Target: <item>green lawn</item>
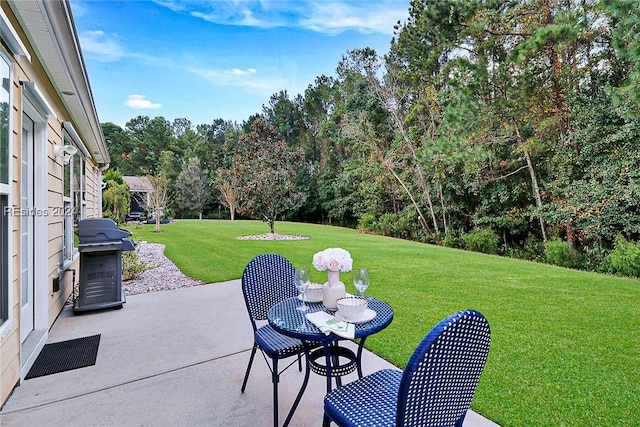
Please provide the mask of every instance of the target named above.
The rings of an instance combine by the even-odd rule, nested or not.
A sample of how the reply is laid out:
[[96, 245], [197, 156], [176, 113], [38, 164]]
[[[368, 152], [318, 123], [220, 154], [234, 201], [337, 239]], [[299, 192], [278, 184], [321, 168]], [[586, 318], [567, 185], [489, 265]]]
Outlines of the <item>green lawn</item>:
[[[289, 258], [294, 265], [311, 267], [313, 281], [324, 282], [326, 275], [313, 269], [311, 262], [314, 253], [328, 247], [341, 247], [349, 250], [356, 266], [368, 266], [372, 280], [367, 293], [389, 302], [394, 309], [394, 320], [388, 328], [367, 340], [367, 348], [402, 368], [420, 340], [439, 320], [458, 310], [472, 308], [482, 312], [489, 320], [492, 330], [491, 352], [472, 405], [473, 409], [503, 426], [637, 426], [640, 410], [640, 281], [565, 269], [546, 265], [360, 233], [351, 229], [299, 223], [276, 223], [277, 233], [308, 235], [311, 240], [293, 241], [252, 241], [235, 239], [240, 235], [266, 233], [268, 227], [260, 221], [208, 221], [184, 220], [162, 226], [162, 233], [154, 233], [151, 225], [130, 228], [136, 240], [165, 243], [165, 253], [187, 275], [210, 283], [240, 278], [244, 267], [253, 256], [266, 252], [277, 252]], [[342, 278], [349, 290], [354, 291], [350, 273], [343, 273]]]

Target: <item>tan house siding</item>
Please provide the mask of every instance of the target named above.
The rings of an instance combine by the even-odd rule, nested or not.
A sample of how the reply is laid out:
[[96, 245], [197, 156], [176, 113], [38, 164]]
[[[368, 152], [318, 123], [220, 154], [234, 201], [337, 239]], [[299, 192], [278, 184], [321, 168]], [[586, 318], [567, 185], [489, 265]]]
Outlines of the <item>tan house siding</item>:
[[102, 202], [100, 198], [96, 196], [102, 193], [102, 180], [101, 173], [97, 167], [87, 165], [87, 170], [86, 174], [87, 180], [86, 184], [87, 194], [87, 215], [91, 217], [102, 217], [102, 212], [101, 206]]
[[19, 358], [20, 350], [20, 343], [19, 334], [15, 332], [2, 338], [2, 351], [0, 351], [0, 366], [2, 369], [1, 373], [0, 390], [1, 396], [3, 397], [2, 402], [9, 396], [14, 387], [18, 384], [20, 376], [20, 362]]
[[[19, 269], [19, 230], [17, 221], [9, 221], [9, 240], [8, 244], [10, 260], [8, 264], [9, 300], [9, 314], [11, 327], [0, 340], [0, 359], [2, 363], [0, 367], [1, 373], [0, 379], [2, 383], [2, 397], [6, 396], [19, 381], [20, 377], [20, 337], [18, 325], [15, 319], [20, 317], [20, 309], [19, 298], [20, 292], [19, 281], [16, 273]], [[17, 89], [14, 80], [11, 86], [11, 98], [12, 102], [9, 120], [11, 132], [9, 140], [9, 159], [10, 185], [9, 206], [15, 206], [19, 188], [18, 181], [10, 173], [19, 169], [19, 159], [16, 154], [15, 144], [19, 139], [15, 131], [17, 120], [18, 110], [15, 103]]]
[[[3, 59], [10, 63], [9, 148], [9, 181], [0, 191], [3, 196], [8, 195], [8, 206], [18, 209], [18, 213], [8, 215], [8, 268], [7, 317], [0, 325], [0, 407], [24, 377], [46, 341], [48, 331], [73, 292], [73, 269], [77, 281], [79, 276], [79, 257], [76, 248], [71, 259], [64, 259], [64, 229], [71, 230], [72, 217], [65, 221], [65, 202], [73, 204], [74, 196], [65, 200], [64, 162], [55, 153], [55, 148], [67, 144], [82, 147], [89, 153], [85, 157], [80, 150], [75, 156], [83, 156], [84, 183], [86, 207], [83, 214], [87, 217], [99, 216], [101, 212], [101, 171], [108, 167], [109, 157], [97, 118], [81, 54], [78, 50], [69, 1], [42, 1], [2, 0], [0, 4], [0, 18], [2, 42], [0, 49]], [[33, 266], [33, 326], [26, 327], [21, 320], [22, 282], [24, 266]], [[24, 164], [34, 188], [30, 203], [36, 208], [24, 228], [23, 213], [19, 210], [22, 202], [22, 169]], [[24, 240], [34, 247], [26, 263], [21, 246]], [[23, 117], [26, 113], [34, 123], [33, 129], [23, 130]], [[28, 133], [27, 157], [23, 157], [23, 132]], [[54, 281], [59, 278], [59, 290], [54, 290]], [[78, 166], [67, 166], [77, 174]]]

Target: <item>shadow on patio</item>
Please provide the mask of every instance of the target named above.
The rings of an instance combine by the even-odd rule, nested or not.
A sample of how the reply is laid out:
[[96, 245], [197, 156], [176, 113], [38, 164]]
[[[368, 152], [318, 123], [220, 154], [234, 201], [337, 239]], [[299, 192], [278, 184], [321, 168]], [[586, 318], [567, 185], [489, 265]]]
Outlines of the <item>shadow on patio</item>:
[[[239, 279], [227, 282], [131, 296], [121, 310], [90, 311], [75, 316], [70, 305], [66, 307], [51, 329], [48, 342], [55, 342], [97, 334], [101, 334], [97, 363], [93, 366], [27, 380], [17, 387], [0, 412], [0, 425], [5, 426], [249, 426], [272, 426], [272, 387], [266, 363], [257, 354], [245, 394], [241, 394], [240, 389], [252, 342], [252, 332], [242, 296]], [[325, 379], [312, 373], [309, 385], [292, 421], [291, 426], [321, 426]], [[294, 366], [281, 375], [280, 390], [280, 423], [284, 420], [304, 377]], [[368, 351], [363, 357], [364, 375], [391, 365]], [[495, 424], [470, 411], [465, 422], [464, 427], [491, 427]], [[345, 378], [345, 383], [357, 377], [355, 373]]]

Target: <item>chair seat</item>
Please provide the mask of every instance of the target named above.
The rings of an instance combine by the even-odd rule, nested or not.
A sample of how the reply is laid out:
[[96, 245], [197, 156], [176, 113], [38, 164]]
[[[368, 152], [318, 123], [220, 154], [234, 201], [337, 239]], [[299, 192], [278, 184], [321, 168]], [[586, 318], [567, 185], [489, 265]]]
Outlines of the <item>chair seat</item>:
[[281, 359], [296, 355], [303, 352], [302, 342], [300, 340], [283, 335], [274, 329], [268, 324], [257, 329], [255, 336], [256, 341], [262, 350], [271, 358]]
[[398, 401], [398, 391], [402, 376], [402, 371], [391, 369], [383, 369], [354, 382], [350, 383], [331, 392], [324, 399], [325, 413], [340, 426], [359, 426], [363, 427], [378, 426], [395, 426]]
[[341, 426], [403, 426], [462, 427], [466, 413], [469, 409], [489, 352], [491, 334], [487, 319], [480, 313], [474, 310], [461, 310], [443, 319], [424, 337], [413, 353], [403, 371], [382, 370], [347, 385], [328, 394], [325, 398], [323, 427], [329, 427], [331, 420]]

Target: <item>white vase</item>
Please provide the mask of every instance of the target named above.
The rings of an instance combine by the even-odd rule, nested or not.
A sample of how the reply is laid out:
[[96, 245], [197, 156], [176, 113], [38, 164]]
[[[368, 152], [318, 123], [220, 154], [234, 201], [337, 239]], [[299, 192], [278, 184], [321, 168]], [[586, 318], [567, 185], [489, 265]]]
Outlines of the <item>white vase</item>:
[[327, 270], [328, 279], [323, 288], [323, 304], [330, 310], [337, 310], [337, 305], [336, 301], [346, 295], [346, 292], [344, 283], [340, 281], [340, 275], [339, 271], [335, 271]]

